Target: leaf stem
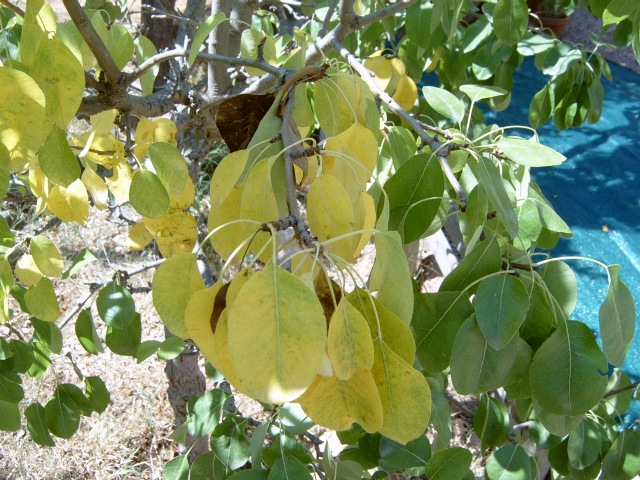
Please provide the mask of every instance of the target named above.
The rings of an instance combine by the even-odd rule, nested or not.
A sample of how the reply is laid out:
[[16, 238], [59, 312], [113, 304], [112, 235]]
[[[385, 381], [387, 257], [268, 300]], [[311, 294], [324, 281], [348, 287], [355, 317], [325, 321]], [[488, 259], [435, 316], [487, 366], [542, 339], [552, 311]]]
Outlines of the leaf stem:
[[637, 381], [624, 387], [612, 390], [606, 393], [603, 397], [603, 399], [606, 398], [613, 396], [626, 391], [632, 390], [639, 386], [640, 386], [640, 380]]

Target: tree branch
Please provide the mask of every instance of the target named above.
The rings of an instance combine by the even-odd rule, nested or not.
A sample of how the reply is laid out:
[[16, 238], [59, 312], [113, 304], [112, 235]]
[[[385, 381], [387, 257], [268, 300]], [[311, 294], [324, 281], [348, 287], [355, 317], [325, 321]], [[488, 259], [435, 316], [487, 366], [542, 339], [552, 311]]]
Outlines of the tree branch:
[[428, 146], [436, 156], [446, 177], [456, 193], [460, 202], [466, 205], [466, 196], [459, 182], [446, 159], [450, 152], [458, 148], [456, 144], [446, 144], [433, 137], [429, 136], [419, 121], [412, 116], [405, 110], [387, 93], [380, 89], [373, 79], [370, 72], [337, 39], [333, 39], [331, 43], [336, 48], [349, 64], [361, 77], [367, 84], [373, 93], [383, 102], [388, 105], [390, 111], [404, 119], [419, 136], [422, 140], [424, 144]]
[[[204, 98], [209, 99], [227, 91], [230, 85], [230, 79], [225, 65], [221, 63], [209, 63], [207, 67], [207, 90]], [[208, 41], [207, 53], [211, 55], [215, 54], [226, 55], [228, 52], [230, 24], [225, 21], [220, 24], [210, 33]], [[228, 19], [231, 11], [231, 4], [230, 0], [212, 0], [211, 9], [212, 14], [223, 12]]]
[[5, 6], [12, 11], [17, 15], [21, 17], [25, 17], [25, 12], [19, 7], [13, 4], [8, 0], [0, 0], [0, 4], [1, 4]]
[[176, 104], [189, 104], [188, 87], [175, 88], [170, 94], [164, 91], [155, 92], [147, 96], [137, 96], [125, 93], [124, 96], [115, 98], [104, 94], [91, 95], [83, 97], [78, 113], [79, 115], [91, 116], [104, 111], [112, 109], [116, 109], [124, 113], [129, 113], [137, 116], [152, 117], [162, 116], [172, 110]]
[[359, 27], [365, 26], [377, 22], [394, 15], [409, 8], [412, 5], [418, 2], [420, 0], [404, 0], [388, 6], [364, 16], [358, 17], [358, 21]]
[[92, 52], [101, 68], [104, 72], [109, 83], [114, 85], [119, 83], [123, 75], [110, 54], [105, 45], [77, 0], [62, 0], [68, 13]]

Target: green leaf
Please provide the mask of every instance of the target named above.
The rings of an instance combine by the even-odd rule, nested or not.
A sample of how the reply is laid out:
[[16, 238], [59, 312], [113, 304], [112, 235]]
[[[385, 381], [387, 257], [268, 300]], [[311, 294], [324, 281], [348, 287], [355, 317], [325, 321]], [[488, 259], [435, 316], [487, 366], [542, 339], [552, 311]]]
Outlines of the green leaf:
[[45, 408], [38, 403], [34, 403], [25, 409], [25, 416], [27, 420], [27, 429], [34, 442], [42, 446], [54, 446], [55, 443], [50, 434], [47, 425]]
[[371, 291], [378, 291], [377, 300], [407, 324], [411, 321], [413, 306], [412, 281], [406, 258], [399, 235], [395, 232], [377, 233], [375, 237], [376, 255], [369, 282]]
[[53, 183], [58, 184], [66, 188], [73, 182], [80, 177], [81, 170], [78, 160], [69, 146], [66, 136], [66, 130], [54, 125], [47, 139], [38, 152], [38, 157], [41, 168], [44, 173]]
[[189, 52], [188, 62], [190, 67], [192, 66], [202, 45], [214, 28], [227, 18], [224, 12], [217, 12], [216, 14], [208, 17], [198, 28], [193, 38]]
[[216, 427], [220, 421], [221, 416], [229, 395], [221, 389], [215, 389], [206, 393], [197, 400], [192, 409], [193, 419], [189, 426], [189, 430], [190, 434], [197, 438], [207, 435]]
[[[15, 244], [15, 236], [11, 231], [9, 226], [5, 218], [0, 216], [0, 255], [6, 255], [10, 253]], [[3, 147], [0, 143], [0, 169], [7, 171], [7, 177], [9, 174], [9, 166], [2, 164], [2, 149]], [[1, 196], [4, 198], [4, 195]]]
[[530, 104], [528, 117], [530, 124], [535, 128], [539, 128], [547, 122], [550, 118], [554, 107], [552, 90], [548, 83], [544, 88], [535, 94]]
[[80, 421], [80, 412], [76, 403], [70, 397], [56, 393], [53, 398], [49, 401], [45, 407], [46, 420], [48, 428], [56, 437], [70, 439], [78, 429]]
[[597, 461], [606, 439], [606, 432], [599, 426], [592, 421], [585, 418], [580, 424], [577, 429], [570, 434], [567, 446], [567, 450], [570, 464], [573, 468], [582, 470], [588, 467]]
[[51, 352], [49, 350], [46, 346], [44, 342], [38, 341], [36, 342], [32, 342], [34, 356], [34, 360], [27, 373], [31, 376], [35, 378], [40, 378], [46, 371], [51, 363], [50, 356]]
[[267, 480], [269, 475], [269, 471], [265, 470], [260, 470], [253, 469], [249, 470], [242, 470], [235, 473], [228, 477], [228, 480]]
[[618, 277], [620, 265], [613, 265], [608, 267], [610, 282], [608, 292], [599, 312], [599, 320], [600, 332], [602, 337], [603, 349], [609, 363], [617, 366], [621, 366], [628, 351], [632, 344], [636, 321], [636, 316], [634, 299], [628, 288]]
[[169, 209], [170, 199], [168, 192], [158, 176], [154, 173], [145, 169], [140, 169], [134, 175], [130, 185], [129, 196], [132, 205], [139, 214], [145, 217], [156, 218], [162, 217]]
[[264, 422], [255, 429], [251, 438], [249, 449], [250, 457], [253, 470], [260, 469], [262, 462], [262, 456], [264, 445], [270, 426], [270, 422]]
[[216, 426], [210, 438], [210, 444], [213, 452], [222, 463], [226, 467], [230, 470], [235, 470], [245, 465], [250, 458], [249, 447], [250, 449], [250, 440], [245, 431], [248, 424], [247, 419], [231, 414], [226, 416], [223, 422]]
[[479, 327], [488, 343], [493, 348], [498, 350], [507, 345], [518, 331], [524, 320], [529, 307], [529, 298], [524, 284], [516, 277], [506, 274], [489, 277], [483, 280], [480, 284], [474, 299], [474, 308]]
[[12, 351], [11, 350], [9, 342], [6, 341], [4, 337], [0, 337], [0, 361], [6, 360], [12, 357], [13, 355]]
[[453, 384], [457, 392], [464, 395], [489, 391], [503, 386], [506, 378], [515, 360], [519, 350], [519, 343], [523, 341], [516, 335], [503, 349], [495, 350], [489, 345], [483, 335], [474, 317], [470, 317], [461, 327], [456, 337], [451, 356], [451, 375]]
[[136, 314], [135, 309], [135, 303], [129, 290], [113, 281], [105, 285], [98, 294], [96, 301], [96, 306], [99, 314], [103, 321], [109, 326], [115, 328], [124, 328], [132, 323]]
[[574, 417], [585, 413], [596, 405], [601, 400], [607, 385], [606, 373], [608, 369], [606, 358], [599, 348], [592, 332], [585, 324], [575, 321], [567, 321], [562, 325], [543, 343], [534, 356], [530, 371], [531, 386], [534, 398], [544, 409], [556, 414]]
[[117, 24], [109, 26], [109, 28], [98, 29], [99, 33], [105, 32], [107, 37], [102, 39], [105, 43], [108, 50], [119, 69], [123, 69], [127, 64], [131, 60], [134, 48], [133, 38], [131, 34], [123, 25]]
[[87, 248], [83, 248], [76, 256], [68, 270], [63, 273], [62, 278], [67, 279], [73, 276], [81, 269], [85, 266], [98, 260], [96, 256], [92, 251]]
[[157, 352], [163, 342], [155, 340], [148, 340], [139, 344], [136, 351], [136, 361], [139, 365], [141, 363]]
[[60, 354], [62, 349], [63, 339], [60, 329], [53, 323], [41, 320], [32, 317], [30, 320], [34, 328], [35, 332], [33, 340], [42, 342], [51, 353]]
[[484, 452], [489, 448], [503, 445], [508, 438], [511, 429], [511, 425], [508, 412], [503, 402], [486, 394], [482, 394], [480, 400], [478, 407], [473, 419], [473, 428], [475, 433], [481, 440], [481, 448]]
[[60, 309], [59, 305], [52, 281], [49, 278], [43, 277], [34, 285], [28, 288], [24, 295], [25, 302], [27, 306], [29, 313], [41, 320], [49, 322], [53, 322], [59, 318], [60, 314]]
[[459, 86], [461, 91], [467, 95], [473, 103], [484, 100], [504, 95], [508, 93], [507, 91], [501, 88], [497, 87], [477, 85], [469, 84]]
[[64, 265], [61, 254], [56, 245], [46, 237], [42, 235], [37, 235], [31, 239], [29, 246], [30, 246], [30, 252], [38, 269], [45, 275], [51, 277], [60, 277], [64, 269]]
[[187, 455], [182, 455], [172, 459], [165, 465], [163, 475], [163, 480], [189, 480], [189, 463]]
[[434, 155], [419, 154], [406, 161], [399, 169], [385, 184], [384, 188], [388, 195], [390, 212], [389, 227], [400, 232], [404, 244], [410, 243], [422, 237], [433, 221], [443, 201], [444, 187], [444, 180], [441, 168], [437, 159]]
[[277, 459], [268, 477], [268, 480], [289, 480], [294, 479], [298, 480], [313, 479], [305, 466], [296, 457], [285, 455]]
[[429, 48], [431, 36], [431, 21], [433, 9], [433, 5], [425, 2], [418, 2], [407, 9], [406, 21], [406, 29], [409, 40], [413, 43], [425, 49]]
[[[139, 65], [149, 58], [157, 54], [157, 49], [153, 43], [145, 36], [139, 33], [138, 35], [134, 40], [134, 44], [136, 60]], [[155, 79], [159, 71], [159, 65], [155, 65], [141, 76], [140, 80], [142, 91], [142, 95], [147, 96], [153, 93], [154, 87]]]
[[199, 272], [196, 254], [185, 253], [176, 255], [166, 260], [156, 271], [153, 278], [153, 303], [160, 317], [165, 325], [173, 334], [182, 338], [188, 338], [188, 333], [184, 323], [185, 310], [192, 294], [197, 291], [206, 288]]
[[80, 413], [85, 416], [90, 416], [93, 411], [93, 405], [86, 397], [82, 390], [75, 385], [67, 383], [57, 385], [55, 395], [67, 398], [76, 404]]
[[20, 376], [14, 374], [10, 374], [7, 376], [0, 374], [0, 400], [11, 403], [18, 404], [24, 397], [24, 391], [21, 384]]
[[431, 480], [460, 480], [464, 478], [471, 465], [472, 455], [470, 451], [465, 448], [457, 447], [453, 447], [433, 454], [426, 466], [425, 475]]
[[108, 327], [105, 340], [107, 346], [110, 350], [119, 355], [135, 357], [139, 345], [141, 340], [141, 319], [140, 314], [135, 313], [134, 319], [130, 324], [123, 328]]
[[504, 226], [511, 237], [515, 238], [518, 232], [518, 224], [516, 215], [511, 200], [503, 183], [500, 172], [493, 161], [483, 156], [478, 159], [477, 170], [478, 179], [490, 198], [491, 202], [496, 210], [500, 221]]
[[600, 478], [604, 479], [629, 480], [636, 478], [640, 473], [640, 431], [635, 431], [624, 429], [616, 439], [613, 445], [604, 458], [602, 464], [602, 474]]
[[149, 155], [157, 175], [169, 194], [178, 195], [183, 192], [188, 181], [190, 181], [188, 167], [184, 158], [174, 146], [168, 143], [162, 142], [153, 142], [149, 148]]
[[463, 291], [475, 282], [490, 274], [500, 271], [502, 266], [502, 257], [499, 244], [496, 239], [488, 238], [478, 243], [472, 250], [467, 252], [466, 256], [450, 274], [446, 276], [440, 288], [440, 292], [448, 291], [453, 292]]
[[84, 379], [85, 383], [86, 397], [92, 405], [93, 410], [100, 414], [104, 412], [111, 402], [110, 399], [110, 394], [103, 380], [97, 376], [89, 376]]
[[502, 479], [517, 480], [531, 480], [531, 459], [523, 448], [519, 445], [507, 445], [500, 448], [487, 460], [485, 474], [486, 480], [498, 480]]
[[407, 468], [418, 467], [425, 467], [431, 456], [431, 448], [428, 438], [423, 435], [405, 444], [401, 444], [387, 438], [383, 438], [380, 444], [380, 466], [389, 472], [401, 471]]
[[184, 351], [185, 345], [185, 341], [178, 337], [171, 337], [164, 340], [161, 344], [157, 352], [157, 353], [159, 359], [167, 361], [177, 357]]
[[313, 458], [301, 442], [288, 432], [281, 432], [275, 439], [275, 441], [268, 447], [264, 448], [263, 453], [263, 461], [266, 466], [272, 470], [275, 466], [276, 462], [284, 456], [296, 458], [301, 463], [305, 465], [313, 462]]
[[4, 400], [0, 400], [0, 430], [5, 431], [16, 431], [20, 429], [20, 412], [17, 404], [9, 402]]
[[91, 309], [85, 309], [79, 314], [75, 324], [75, 331], [79, 341], [83, 348], [89, 353], [94, 355], [103, 352], [104, 350], [101, 340], [96, 330], [91, 313]]
[[555, 323], [559, 324], [569, 319], [575, 308], [577, 303], [577, 282], [574, 271], [565, 263], [561, 261], [554, 261], [544, 265], [540, 273], [540, 277], [543, 281], [549, 294], [548, 300], [555, 312]]
[[85, 87], [85, 79], [82, 65], [65, 44], [57, 37], [47, 39], [40, 44], [36, 56], [28, 73], [36, 82], [42, 90], [46, 99], [45, 109], [47, 117], [53, 121], [59, 128], [65, 130], [68, 124], [78, 111]]
[[516, 45], [524, 36], [527, 31], [528, 19], [528, 8], [525, 0], [500, 0], [497, 4], [493, 12], [494, 19], [493, 24], [496, 37], [508, 45]]
[[447, 368], [450, 363], [451, 353], [458, 330], [464, 322], [473, 312], [473, 308], [466, 293], [462, 292], [442, 292], [438, 293], [416, 293], [415, 298], [412, 325], [416, 342], [416, 353], [422, 367], [427, 371], [435, 374]]
[[562, 164], [566, 159], [566, 157], [549, 147], [533, 141], [518, 137], [502, 137], [497, 144], [498, 147], [509, 159], [518, 164], [531, 167], [542, 167], [558, 165]]
[[26, 373], [34, 362], [34, 356], [33, 347], [29, 344], [23, 341], [15, 339], [10, 342], [10, 347], [13, 354], [12, 359], [14, 360], [13, 371], [21, 373]]
[[207, 480], [223, 480], [227, 478], [227, 469], [215, 452], [207, 452], [197, 457], [191, 466], [190, 479]]
[[461, 123], [465, 115], [465, 107], [462, 101], [454, 95], [443, 88], [429, 86], [425, 86], [422, 91], [425, 99], [434, 110], [446, 118], [452, 119], [457, 123]]
[[432, 407], [431, 411], [430, 422], [437, 433], [436, 437], [432, 444], [432, 449], [434, 453], [445, 449], [449, 447], [452, 436], [452, 431], [451, 412], [448, 401], [442, 392], [432, 388]]

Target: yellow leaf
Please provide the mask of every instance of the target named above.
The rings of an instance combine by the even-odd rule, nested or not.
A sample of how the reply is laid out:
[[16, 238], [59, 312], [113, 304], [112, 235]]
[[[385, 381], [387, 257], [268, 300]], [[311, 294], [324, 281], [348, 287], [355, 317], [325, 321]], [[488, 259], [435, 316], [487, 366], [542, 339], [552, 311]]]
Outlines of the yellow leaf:
[[51, 6], [43, 0], [31, 0], [27, 3], [20, 43], [20, 61], [29, 66], [34, 62], [40, 43], [46, 40], [50, 32], [56, 32], [57, 24], [55, 14]]
[[205, 288], [197, 263], [197, 255], [190, 254], [180, 254], [168, 259], [158, 267], [153, 277], [153, 303], [164, 324], [173, 334], [182, 338], [189, 338], [185, 322], [185, 315], [188, 302], [194, 293]]
[[296, 86], [294, 92], [295, 98], [295, 102], [293, 116], [295, 123], [298, 127], [312, 127], [315, 123], [315, 119], [307, 95], [307, 83], [301, 83]]
[[383, 411], [379, 393], [370, 370], [360, 370], [345, 382], [335, 377], [326, 377], [318, 375], [310, 388], [297, 400], [309, 417], [322, 426], [339, 431], [349, 430], [353, 423], [358, 423], [366, 432], [373, 433], [379, 430], [383, 422]]
[[383, 423], [379, 431], [383, 435], [400, 443], [405, 444], [423, 434], [428, 425], [431, 408], [431, 391], [424, 376], [407, 363], [383, 342], [375, 342], [375, 359], [372, 373], [378, 389], [383, 409]]
[[54, 322], [60, 317], [60, 310], [59, 305], [52, 282], [49, 278], [43, 277], [34, 285], [28, 288], [24, 295], [25, 303], [30, 314], [41, 320], [49, 322]]
[[312, 184], [307, 197], [307, 215], [310, 229], [312, 234], [317, 237], [320, 243], [346, 234], [346, 237], [328, 244], [323, 245], [326, 249], [349, 262], [353, 261], [355, 249], [359, 239], [357, 235], [347, 235], [355, 230], [355, 223], [353, 207], [348, 195], [341, 183], [331, 175], [322, 175]]
[[64, 264], [61, 253], [57, 247], [53, 242], [43, 235], [37, 235], [31, 239], [29, 246], [31, 254], [39, 270], [45, 275], [49, 277], [60, 277], [64, 270]]
[[176, 195], [169, 193], [170, 203], [170, 208], [177, 209], [186, 209], [194, 203], [195, 199], [195, 188], [190, 178], [186, 183], [184, 188], [181, 193]]
[[370, 370], [373, 364], [374, 356], [373, 345], [370, 330], [367, 322], [362, 315], [347, 299], [343, 297], [332, 315], [329, 327], [327, 341], [327, 353], [330, 360], [336, 377], [341, 380], [347, 380], [360, 370]]
[[197, 238], [197, 225], [195, 219], [191, 213], [181, 210], [169, 209], [167, 213], [158, 219], [146, 218], [144, 216], [143, 221], [146, 226], [153, 235], [160, 251], [163, 257], [168, 258], [181, 253], [188, 253], [192, 252], [196, 244]]
[[[218, 208], [211, 208], [208, 219], [208, 227], [210, 231], [222, 226], [230, 222], [240, 219], [240, 202], [242, 197], [244, 185], [235, 185], [226, 199]], [[246, 238], [244, 225], [241, 221], [221, 228], [210, 237], [211, 244], [216, 251], [223, 259], [227, 260], [233, 252]], [[234, 260], [235, 264], [240, 261], [239, 255]]]
[[184, 317], [184, 323], [188, 333], [188, 337], [192, 339], [205, 358], [211, 362], [224, 375], [226, 373], [219, 369], [218, 350], [215, 346], [214, 335], [212, 331], [210, 320], [216, 296], [222, 286], [222, 282], [217, 282], [213, 286], [200, 290], [194, 292], [191, 296], [186, 307]]
[[404, 63], [400, 58], [396, 57], [391, 57], [389, 61], [391, 68], [391, 77], [389, 82], [385, 91], [390, 94], [393, 94], [396, 90], [401, 77], [406, 75], [407, 71], [406, 65]]
[[133, 150], [136, 158], [142, 162], [146, 156], [148, 158], [149, 145], [154, 141], [154, 134], [156, 126], [154, 122], [145, 118], [141, 118], [138, 123], [134, 136], [135, 146]]
[[15, 172], [24, 170], [27, 163], [34, 155], [48, 133], [45, 129], [45, 96], [39, 86], [30, 76], [23, 72], [6, 67], [0, 67], [0, 85], [2, 85], [2, 93], [0, 97], [0, 141], [9, 152], [11, 163], [11, 170]]
[[408, 364], [412, 365], [414, 361], [416, 348], [414, 338], [408, 326], [400, 318], [383, 306], [377, 298], [369, 296], [364, 290], [358, 289], [347, 296], [348, 299], [358, 311], [360, 311], [369, 324], [374, 341], [381, 339], [388, 346]]
[[400, 107], [407, 111], [412, 109], [418, 97], [417, 87], [413, 79], [406, 75], [402, 75], [398, 80], [397, 87], [393, 95], [393, 99], [400, 105]]
[[100, 210], [106, 209], [108, 206], [108, 198], [109, 190], [104, 180], [91, 168], [87, 166], [82, 173], [81, 180], [85, 187], [92, 197], [95, 207]]
[[59, 185], [54, 185], [51, 190], [48, 199], [48, 208], [52, 213], [65, 222], [75, 222], [82, 225], [88, 217], [89, 211], [89, 200], [86, 188], [80, 179], [77, 179], [66, 188]]
[[37, 157], [34, 157], [29, 163], [29, 185], [31, 192], [37, 197], [37, 203], [35, 215], [39, 215], [45, 210], [50, 189], [50, 183], [41, 168]]
[[303, 187], [310, 186], [315, 180], [318, 176], [319, 170], [319, 163], [316, 155], [307, 158], [307, 173], [305, 177], [303, 170], [298, 166], [294, 164], [295, 175], [296, 183]]
[[364, 65], [366, 68], [374, 73], [374, 80], [376, 84], [381, 90], [385, 91], [391, 79], [392, 71], [390, 61], [386, 57], [380, 56], [372, 56], [364, 61]]
[[177, 141], [176, 137], [177, 133], [177, 127], [175, 123], [171, 120], [167, 118], [161, 117], [153, 120], [155, 127], [153, 138], [153, 142], [163, 142], [168, 143], [174, 146], [177, 146]]
[[241, 289], [232, 304], [228, 304], [229, 316], [228, 348], [232, 365], [240, 382], [252, 397], [265, 402], [278, 404], [298, 398], [312, 383], [319, 368], [324, 354], [326, 341], [326, 322], [321, 304], [315, 294], [301, 280], [279, 267], [271, 265], [251, 277]]
[[29, 254], [24, 254], [17, 262], [14, 269], [15, 274], [19, 281], [28, 287], [34, 285], [43, 277], [43, 275], [35, 264], [33, 257]]
[[227, 197], [231, 194], [245, 167], [249, 157], [249, 150], [239, 150], [226, 155], [220, 162], [214, 172], [212, 177], [210, 189], [211, 209], [218, 208], [223, 204]]
[[144, 248], [153, 240], [153, 236], [148, 230], [144, 223], [136, 223], [130, 228], [126, 243], [127, 248], [134, 251], [142, 250]]
[[[358, 230], [369, 230], [375, 228], [376, 218], [376, 212], [374, 198], [366, 192], [362, 192], [354, 210], [355, 221]], [[365, 232], [360, 235], [360, 239], [355, 251], [355, 257], [364, 249], [364, 247], [368, 244], [372, 234], [371, 232]]]
[[113, 194], [119, 206], [129, 201], [129, 192], [133, 176], [133, 172], [130, 165], [123, 159], [114, 164], [111, 177], [107, 177], [105, 181], [110, 191]]
[[93, 162], [110, 168], [117, 163], [123, 162], [124, 152], [124, 147], [116, 138], [112, 133], [87, 132], [72, 139], [73, 144], [83, 149], [86, 153], [85, 157]]

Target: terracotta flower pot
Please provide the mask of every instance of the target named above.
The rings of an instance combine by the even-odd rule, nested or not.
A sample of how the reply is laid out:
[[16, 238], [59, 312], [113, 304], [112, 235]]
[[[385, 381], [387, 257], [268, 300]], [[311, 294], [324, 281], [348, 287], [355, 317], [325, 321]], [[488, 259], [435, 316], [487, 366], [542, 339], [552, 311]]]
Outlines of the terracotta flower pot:
[[545, 29], [551, 30], [556, 36], [556, 37], [561, 38], [569, 22], [569, 16], [559, 17], [549, 17], [545, 16], [545, 12], [536, 12]]

